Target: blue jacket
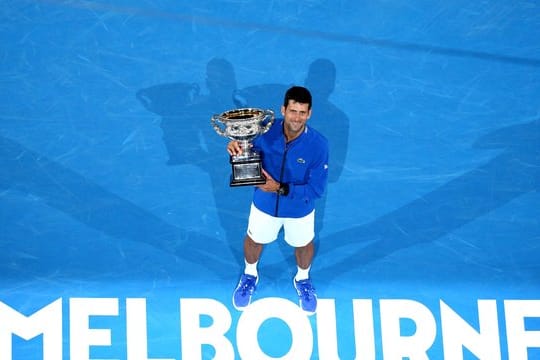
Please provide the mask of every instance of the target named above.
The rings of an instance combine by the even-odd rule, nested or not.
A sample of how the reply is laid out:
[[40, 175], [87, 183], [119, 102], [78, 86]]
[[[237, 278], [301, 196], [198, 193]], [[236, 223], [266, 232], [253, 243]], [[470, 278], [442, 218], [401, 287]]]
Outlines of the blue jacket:
[[326, 188], [328, 173], [328, 143], [326, 138], [314, 129], [307, 126], [302, 134], [287, 144], [283, 132], [283, 119], [276, 119], [269, 131], [255, 139], [253, 143], [254, 149], [262, 155], [262, 166], [277, 182], [289, 184], [289, 193], [285, 195], [263, 191], [256, 187], [254, 192], [253, 203], [260, 210], [272, 216], [297, 218], [305, 216], [315, 209], [314, 201], [322, 196]]

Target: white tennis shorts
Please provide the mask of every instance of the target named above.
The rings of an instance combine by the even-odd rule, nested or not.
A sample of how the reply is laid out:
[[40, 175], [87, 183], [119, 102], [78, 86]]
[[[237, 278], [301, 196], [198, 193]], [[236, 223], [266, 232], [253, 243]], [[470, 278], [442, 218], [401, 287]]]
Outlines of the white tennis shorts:
[[269, 215], [259, 210], [252, 203], [249, 217], [247, 234], [257, 243], [262, 244], [267, 244], [276, 240], [279, 232], [282, 227], [284, 228], [284, 239], [290, 246], [297, 247], [303, 247], [313, 240], [314, 236], [314, 218], [315, 210], [303, 217], [299, 218], [282, 218]]

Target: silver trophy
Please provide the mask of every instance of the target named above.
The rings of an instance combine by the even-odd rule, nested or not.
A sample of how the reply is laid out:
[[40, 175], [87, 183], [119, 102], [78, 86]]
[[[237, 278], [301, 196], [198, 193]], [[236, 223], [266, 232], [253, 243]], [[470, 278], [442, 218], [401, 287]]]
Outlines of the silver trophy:
[[265, 133], [269, 130], [275, 120], [273, 110], [264, 110], [256, 108], [241, 108], [227, 111], [220, 114], [213, 115], [211, 119], [211, 123], [215, 131], [220, 135], [239, 142], [242, 152], [240, 155], [234, 155], [230, 157], [230, 161], [232, 168], [232, 173], [230, 181], [230, 187], [238, 186], [262, 184], [267, 181], [262, 171], [261, 155], [252, 149], [252, 142], [256, 137]]

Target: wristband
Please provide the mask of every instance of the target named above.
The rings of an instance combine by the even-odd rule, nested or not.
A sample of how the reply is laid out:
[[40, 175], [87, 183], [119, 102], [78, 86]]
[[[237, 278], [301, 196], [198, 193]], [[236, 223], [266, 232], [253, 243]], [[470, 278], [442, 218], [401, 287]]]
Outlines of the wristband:
[[287, 196], [289, 192], [289, 185], [286, 183], [280, 183], [280, 186], [277, 192], [278, 194], [283, 196]]

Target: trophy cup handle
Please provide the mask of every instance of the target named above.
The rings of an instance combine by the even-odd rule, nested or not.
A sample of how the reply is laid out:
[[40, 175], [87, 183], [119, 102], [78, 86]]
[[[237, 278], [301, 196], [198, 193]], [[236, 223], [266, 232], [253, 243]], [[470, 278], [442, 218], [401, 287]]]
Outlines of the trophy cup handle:
[[264, 109], [264, 113], [265, 117], [262, 123], [266, 123], [262, 129], [260, 133], [260, 134], [264, 134], [265, 133], [269, 130], [273, 123], [275, 118], [274, 115], [274, 111], [269, 109], [265, 110]]
[[215, 114], [211, 117], [211, 123], [214, 129], [218, 135], [222, 136], [227, 137], [225, 129], [225, 124], [219, 120], [221, 115]]

